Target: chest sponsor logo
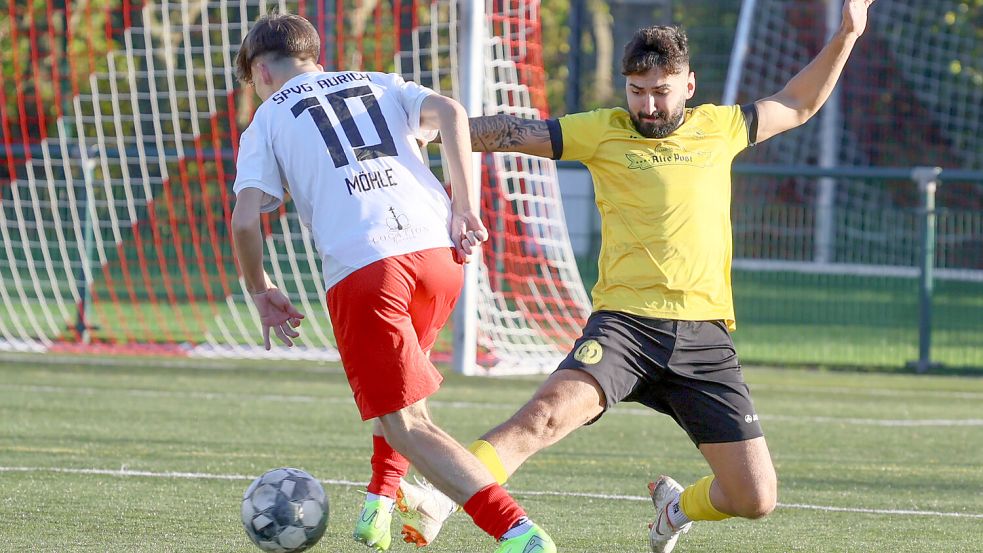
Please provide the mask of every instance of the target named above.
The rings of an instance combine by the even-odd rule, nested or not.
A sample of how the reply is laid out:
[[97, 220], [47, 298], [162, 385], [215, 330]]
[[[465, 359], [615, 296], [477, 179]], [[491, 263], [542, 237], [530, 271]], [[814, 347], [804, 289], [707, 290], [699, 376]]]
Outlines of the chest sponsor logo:
[[627, 168], [634, 170], [647, 170], [657, 166], [678, 165], [684, 165], [702, 168], [709, 167], [711, 156], [709, 151], [690, 152], [675, 148], [661, 147], [656, 149], [632, 150], [625, 154], [628, 162]]

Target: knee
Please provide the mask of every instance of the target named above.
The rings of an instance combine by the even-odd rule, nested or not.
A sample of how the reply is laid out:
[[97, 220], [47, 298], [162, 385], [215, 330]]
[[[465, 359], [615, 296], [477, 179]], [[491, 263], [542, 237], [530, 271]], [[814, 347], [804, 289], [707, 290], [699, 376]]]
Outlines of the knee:
[[735, 515], [749, 519], [760, 519], [772, 513], [776, 506], [777, 502], [777, 486], [772, 483], [769, 484], [757, 485], [743, 493], [732, 504], [736, 511]]
[[429, 434], [432, 424], [428, 412], [424, 409], [416, 409], [411, 406], [378, 418], [378, 422], [386, 439], [395, 449], [400, 450], [412, 444], [414, 440], [413, 436], [421, 432]]
[[543, 443], [553, 443], [567, 433], [564, 422], [555, 408], [555, 403], [548, 398], [535, 398], [526, 405], [517, 415], [518, 426], [526, 433], [528, 437]]
[[558, 441], [575, 429], [595, 418], [603, 411], [604, 402], [603, 393], [593, 377], [579, 371], [566, 370], [554, 372], [530, 400], [514, 415], [505, 423], [490, 433], [496, 437], [511, 440], [520, 450], [537, 451]]
[[550, 437], [556, 434], [559, 422], [549, 402], [542, 399], [534, 399], [528, 403], [516, 415], [516, 425], [530, 438], [540, 441], [548, 441]]

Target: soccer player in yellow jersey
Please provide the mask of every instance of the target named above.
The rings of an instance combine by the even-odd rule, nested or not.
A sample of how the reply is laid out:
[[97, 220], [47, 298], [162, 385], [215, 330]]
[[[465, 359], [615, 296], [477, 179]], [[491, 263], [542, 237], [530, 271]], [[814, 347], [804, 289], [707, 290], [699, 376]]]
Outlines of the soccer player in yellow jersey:
[[[619, 401], [635, 401], [673, 417], [703, 454], [713, 473], [684, 488], [665, 475], [649, 486], [657, 513], [648, 536], [652, 552], [668, 552], [695, 520], [720, 520], [735, 516], [754, 519], [770, 514], [777, 502], [777, 477], [729, 332], [735, 328], [731, 284], [732, 234], [730, 212], [732, 159], [745, 148], [807, 122], [826, 101], [867, 21], [867, 11], [874, 0], [844, 0], [842, 25], [822, 51], [777, 94], [744, 106], [686, 105], [696, 89], [685, 34], [674, 27], [641, 28], [626, 47], [623, 61], [628, 109], [601, 109], [538, 122], [505, 115], [471, 118], [472, 148], [482, 151], [510, 151], [583, 162], [591, 172], [602, 223], [599, 279], [593, 290], [593, 312], [567, 358], [518, 412], [471, 447], [501, 483], [529, 457], [582, 425], [591, 423]], [[431, 517], [433, 495], [406, 483], [402, 489], [421, 533], [432, 539], [441, 522], [440, 511]]]

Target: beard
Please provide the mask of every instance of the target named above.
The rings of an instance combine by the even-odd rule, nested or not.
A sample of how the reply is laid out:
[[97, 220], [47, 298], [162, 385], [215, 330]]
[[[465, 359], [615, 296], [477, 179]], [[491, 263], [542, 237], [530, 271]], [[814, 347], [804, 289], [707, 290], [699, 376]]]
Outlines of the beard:
[[631, 118], [638, 132], [646, 138], [654, 138], [659, 139], [667, 137], [681, 125], [683, 121], [685, 109], [685, 101], [682, 101], [671, 113], [659, 112], [650, 115], [639, 113], [635, 113], [631, 114]]

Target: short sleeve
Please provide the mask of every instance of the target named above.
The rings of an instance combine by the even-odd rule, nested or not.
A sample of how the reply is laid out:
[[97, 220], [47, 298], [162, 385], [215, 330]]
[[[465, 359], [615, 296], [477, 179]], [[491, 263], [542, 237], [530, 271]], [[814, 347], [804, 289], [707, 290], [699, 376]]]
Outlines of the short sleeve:
[[590, 112], [572, 114], [559, 118], [562, 138], [562, 152], [559, 159], [566, 160], [586, 161], [593, 157], [600, 142], [600, 139], [609, 126], [611, 110], [595, 110]]
[[241, 135], [236, 167], [236, 176], [233, 190], [235, 194], [246, 188], [256, 188], [262, 190], [266, 195], [260, 211], [265, 212], [273, 211], [282, 203], [284, 196], [283, 176], [273, 151], [270, 137], [258, 115]]
[[435, 129], [431, 130], [420, 129], [422, 103], [427, 97], [437, 93], [431, 89], [411, 81], [405, 81], [399, 74], [385, 74], [387, 82], [382, 83], [393, 91], [398, 93], [400, 104], [407, 115], [407, 120], [410, 130], [414, 137], [425, 142], [430, 142], [434, 140], [439, 132]]
[[735, 105], [730, 106], [712, 106], [713, 118], [721, 129], [728, 143], [731, 154], [735, 156], [752, 144], [749, 134], [750, 129], [744, 113], [741, 106]]

